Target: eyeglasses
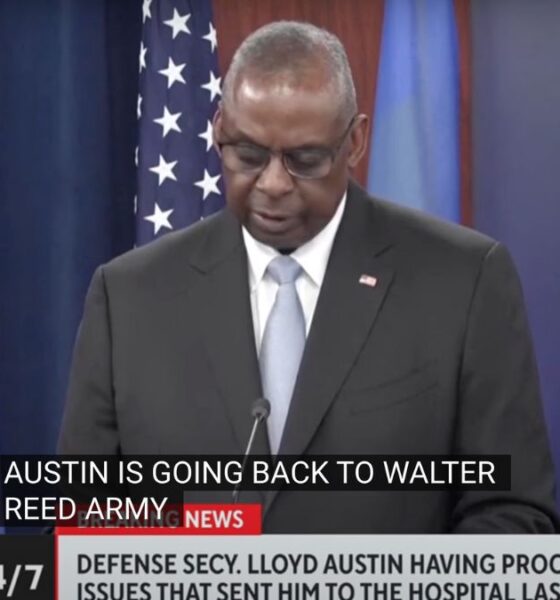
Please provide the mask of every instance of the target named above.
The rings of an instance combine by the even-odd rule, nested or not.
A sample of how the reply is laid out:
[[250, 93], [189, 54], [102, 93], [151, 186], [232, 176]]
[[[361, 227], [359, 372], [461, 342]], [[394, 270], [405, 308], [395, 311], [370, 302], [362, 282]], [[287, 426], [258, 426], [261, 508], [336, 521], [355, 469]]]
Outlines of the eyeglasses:
[[318, 179], [328, 175], [341, 148], [352, 127], [357, 115], [351, 119], [344, 133], [333, 147], [304, 147], [283, 151], [273, 151], [268, 148], [247, 142], [225, 142], [217, 144], [222, 160], [226, 168], [234, 172], [254, 175], [258, 175], [267, 168], [273, 155], [280, 155], [284, 167], [289, 174], [297, 178], [306, 179]]

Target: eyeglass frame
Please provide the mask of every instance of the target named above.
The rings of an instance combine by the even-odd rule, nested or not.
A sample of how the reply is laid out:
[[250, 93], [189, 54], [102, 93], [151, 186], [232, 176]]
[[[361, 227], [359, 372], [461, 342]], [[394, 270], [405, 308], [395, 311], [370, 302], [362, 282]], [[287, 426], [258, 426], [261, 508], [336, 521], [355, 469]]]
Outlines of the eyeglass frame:
[[268, 154], [268, 160], [262, 167], [252, 170], [252, 169], [233, 171], [239, 173], [251, 174], [255, 176], [260, 176], [268, 167], [273, 156], [280, 155], [282, 164], [284, 168], [289, 175], [298, 179], [311, 180], [321, 179], [330, 174], [339, 152], [342, 147], [356, 120], [359, 114], [355, 114], [351, 119], [343, 134], [342, 134], [338, 143], [333, 146], [309, 146], [310, 149], [321, 150], [327, 151], [331, 161], [329, 170], [323, 175], [317, 177], [303, 176], [293, 172], [286, 162], [286, 156], [297, 150], [306, 148], [305, 146], [294, 148], [290, 150], [273, 150], [264, 146], [250, 142], [216, 142], [219, 154], [222, 159], [222, 148], [225, 146], [253, 146], [265, 150]]

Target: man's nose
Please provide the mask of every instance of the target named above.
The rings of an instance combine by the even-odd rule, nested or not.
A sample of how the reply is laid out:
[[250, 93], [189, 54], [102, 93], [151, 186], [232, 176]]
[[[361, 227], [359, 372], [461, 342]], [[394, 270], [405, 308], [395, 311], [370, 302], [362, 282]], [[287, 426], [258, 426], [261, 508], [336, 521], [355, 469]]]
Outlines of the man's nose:
[[256, 184], [257, 189], [271, 197], [280, 197], [292, 191], [294, 186], [293, 178], [284, 166], [281, 155], [272, 155], [268, 164], [258, 177]]

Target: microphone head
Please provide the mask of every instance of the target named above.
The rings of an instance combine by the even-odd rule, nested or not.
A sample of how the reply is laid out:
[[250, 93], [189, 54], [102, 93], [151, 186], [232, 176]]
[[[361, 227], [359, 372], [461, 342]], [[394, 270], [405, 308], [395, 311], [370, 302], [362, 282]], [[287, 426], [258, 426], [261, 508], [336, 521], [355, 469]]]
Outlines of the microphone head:
[[271, 407], [270, 402], [263, 398], [259, 398], [252, 404], [251, 414], [253, 418], [261, 420], [267, 419], [270, 413]]

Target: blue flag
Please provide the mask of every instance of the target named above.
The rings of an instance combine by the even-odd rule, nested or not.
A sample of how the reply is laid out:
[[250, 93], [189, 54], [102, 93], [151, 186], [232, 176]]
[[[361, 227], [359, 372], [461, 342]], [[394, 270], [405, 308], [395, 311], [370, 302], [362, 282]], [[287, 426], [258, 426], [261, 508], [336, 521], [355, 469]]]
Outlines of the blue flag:
[[460, 213], [459, 109], [458, 43], [453, 0], [430, 2], [423, 0], [394, 0], [385, 4], [385, 10], [368, 179], [368, 189], [372, 194], [424, 210], [451, 221], [458, 221]]
[[138, 101], [139, 143], [137, 151], [138, 187], [135, 206], [136, 216], [136, 245], [144, 244], [170, 231], [187, 226], [220, 209], [224, 205], [220, 160], [212, 144], [212, 128], [211, 121], [221, 94], [218, 69], [216, 32], [212, 20], [211, 2], [196, 0], [144, 0], [142, 9], [143, 31], [139, 60], [140, 84]]

